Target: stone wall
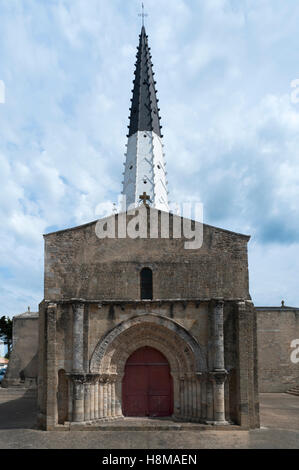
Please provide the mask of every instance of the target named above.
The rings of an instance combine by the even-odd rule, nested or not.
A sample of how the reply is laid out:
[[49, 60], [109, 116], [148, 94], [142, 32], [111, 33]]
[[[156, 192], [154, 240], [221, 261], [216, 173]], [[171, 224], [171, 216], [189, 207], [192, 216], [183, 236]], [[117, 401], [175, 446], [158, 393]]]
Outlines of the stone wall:
[[284, 392], [293, 386], [299, 384], [299, 363], [296, 364], [291, 361], [291, 354], [294, 348], [291, 348], [291, 342], [295, 339], [299, 339], [299, 309], [287, 307], [256, 307], [257, 315], [258, 351], [259, 388], [260, 392]]
[[[137, 225], [146, 231], [142, 238], [97, 238], [96, 233], [96, 222], [46, 235], [45, 240], [45, 286], [44, 301], [40, 304], [39, 389], [39, 425], [45, 429], [52, 429], [67, 416], [73, 423], [95, 419], [95, 411], [109, 418], [120, 415], [121, 377], [128, 351], [148, 345], [159, 350], [168, 358], [174, 382], [174, 412], [177, 419], [199, 420], [213, 424], [227, 421], [253, 428], [258, 426], [258, 400], [257, 389], [255, 312], [249, 296], [247, 250], [248, 236], [200, 224], [197, 228], [203, 232], [203, 243], [199, 249], [186, 249], [184, 236], [177, 237], [171, 221], [176, 220], [182, 228], [187, 221], [194, 230], [196, 222], [170, 215], [170, 237], [164, 238], [161, 234], [162, 220], [164, 212], [154, 210], [158, 220], [157, 238], [148, 238], [153, 227], [149, 222]], [[153, 300], [141, 300], [140, 273], [143, 267], [151, 268], [153, 275]], [[121, 216], [105, 218], [106, 227], [115, 220], [117, 234]], [[106, 351], [99, 363], [94, 359], [100, 351]], [[95, 401], [101, 396], [101, 390], [105, 411]], [[133, 220], [129, 213], [127, 223]]]
[[2, 387], [7, 387], [15, 385], [21, 385], [27, 387], [33, 387], [37, 385], [38, 363], [38, 313], [28, 311], [28, 312], [13, 317], [13, 341], [12, 350], [5, 378], [2, 382]]
[[153, 294], [155, 299], [212, 298], [250, 299], [248, 284], [247, 244], [250, 237], [205, 225], [203, 227], [203, 246], [196, 250], [184, 249], [185, 238], [155, 239], [150, 238], [132, 239], [99, 239], [95, 234], [96, 223], [45, 235], [45, 284], [44, 299], [49, 300], [57, 300], [75, 298], [106, 300], [125, 300], [140, 299], [140, 271], [145, 265], [153, 270]]
[[[176, 392], [176, 411], [179, 417], [183, 410], [178, 404], [178, 391], [182, 386], [200, 390], [201, 404], [201, 411], [194, 408], [194, 414], [201, 412], [200, 418], [213, 421], [214, 406], [213, 395], [218, 384], [215, 377], [215, 346], [213, 324], [214, 301], [191, 300], [187, 301], [152, 301], [94, 302], [70, 300], [53, 303], [42, 302], [41, 309], [40, 328], [41, 334], [39, 392], [39, 426], [49, 430], [55, 428], [57, 421], [66, 411], [61, 409], [57, 400], [59, 394], [59, 381], [62, 376], [72, 377], [74, 365], [74, 355], [78, 352], [81, 370], [79, 375], [81, 387], [93, 374], [105, 374], [114, 377], [119, 394], [121, 376], [116, 378], [116, 369], [125, 359], [128, 352], [144, 345], [157, 345], [157, 349], [170, 358], [174, 354], [171, 366]], [[255, 317], [252, 302], [231, 302], [224, 303], [224, 366], [228, 373], [225, 389], [225, 417], [230, 422], [253, 428], [259, 426], [255, 337], [256, 333]], [[180, 350], [179, 340], [173, 340], [171, 335], [180, 330], [163, 328], [163, 322], [182, 328], [200, 347], [199, 356], [188, 353], [187, 343]], [[107, 344], [110, 331], [116, 339], [107, 353], [108, 360], [98, 371], [94, 358], [100, 343]], [[74, 348], [74, 304], [81, 305], [82, 319], [80, 352]], [[108, 367], [111, 354], [121, 355], [115, 359], [115, 364]], [[175, 360], [186, 362], [186, 366], [176, 370]], [[68, 392], [61, 393], [64, 402], [72, 392], [71, 387]], [[160, 319], [158, 325], [151, 321], [153, 317]], [[131, 327], [123, 331], [123, 326], [129, 322]], [[200, 373], [200, 387], [196, 377], [196, 372]], [[189, 360], [182, 357], [187, 353], [191, 355]], [[69, 414], [73, 405], [72, 399], [69, 403]], [[90, 383], [87, 382], [86, 389], [88, 394]], [[199, 361], [197, 366], [192, 361]]]

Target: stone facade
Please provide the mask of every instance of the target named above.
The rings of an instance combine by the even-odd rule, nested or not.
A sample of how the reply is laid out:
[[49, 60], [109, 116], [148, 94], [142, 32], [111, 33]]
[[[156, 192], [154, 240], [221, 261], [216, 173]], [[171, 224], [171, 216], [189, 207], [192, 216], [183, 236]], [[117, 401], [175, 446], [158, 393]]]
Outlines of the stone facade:
[[[95, 234], [95, 222], [84, 226], [45, 235], [45, 300], [40, 304], [39, 339], [38, 421], [41, 428], [50, 430], [60, 425], [80, 426], [101, 421], [123, 418], [122, 407], [122, 383], [126, 361], [133, 352], [144, 346], [153, 347], [162, 353], [169, 362], [173, 385], [173, 419], [213, 424], [238, 424], [247, 428], [259, 427], [256, 330], [256, 316], [248, 289], [247, 244], [250, 237], [203, 225], [203, 246], [196, 250], [185, 250], [183, 237], [174, 239], [172, 232], [169, 239], [158, 238], [122, 239], [99, 239]], [[153, 300], [140, 300], [140, 270], [147, 266], [153, 271]], [[156, 211], [160, 219], [162, 212]]]
[[280, 307], [256, 307], [257, 315], [257, 321], [259, 364], [259, 382], [260, 392], [285, 392], [293, 386], [299, 384], [299, 363], [291, 361], [291, 355], [295, 348], [291, 346], [292, 340], [298, 340], [297, 349], [299, 345], [299, 309], [285, 306]]
[[[299, 383], [299, 364], [291, 361], [291, 355], [294, 350], [291, 346], [292, 341], [299, 338], [299, 309], [291, 307], [255, 307], [257, 315], [257, 330], [259, 385], [259, 391], [264, 393], [277, 392], [284, 392]], [[27, 313], [14, 317], [14, 335], [13, 350], [7, 375], [1, 385], [5, 387], [14, 385], [31, 386], [37, 382], [38, 369], [37, 365], [38, 343], [38, 313], [33, 312]], [[177, 301], [165, 304], [164, 311], [169, 310], [168, 316], [172, 319], [174, 307], [176, 310], [177, 322], [182, 316], [187, 322], [189, 309], [186, 312], [186, 303], [181, 301], [181, 315], [179, 315], [178, 305]], [[116, 305], [103, 302], [103, 308], [107, 309], [109, 304], [110, 317], [117, 315], [117, 311], [123, 315], [124, 307], [123, 302]], [[136, 314], [136, 304], [132, 303], [131, 307]], [[156, 312], [160, 312], [161, 302], [159, 302]], [[108, 320], [106, 326], [100, 334], [104, 334], [105, 328], [109, 328]], [[120, 316], [116, 320], [121, 322], [124, 317]]]
[[38, 363], [38, 313], [28, 311], [24, 313], [13, 317], [13, 337], [12, 350], [6, 374], [1, 384], [2, 387], [7, 387], [19, 385], [26, 387], [37, 387]]
[[[203, 244], [200, 250], [184, 249], [185, 237], [173, 238], [170, 229], [170, 239], [157, 238], [135, 239], [99, 239], [96, 235], [96, 222], [79, 227], [45, 235], [45, 267], [44, 298], [51, 301], [75, 298], [106, 300], [131, 300], [140, 298], [139, 285], [139, 272], [144, 265], [148, 266], [154, 271], [154, 298], [159, 299], [192, 298], [225, 298], [250, 300], [248, 283], [247, 246], [250, 237], [206, 225], [203, 226]], [[116, 234], [118, 226], [116, 217]]]

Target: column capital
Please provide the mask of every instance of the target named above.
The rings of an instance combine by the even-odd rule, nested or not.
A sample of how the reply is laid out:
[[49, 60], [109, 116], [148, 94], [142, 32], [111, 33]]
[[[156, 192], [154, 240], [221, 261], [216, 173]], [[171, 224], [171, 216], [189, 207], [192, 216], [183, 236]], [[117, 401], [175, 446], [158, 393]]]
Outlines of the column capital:
[[84, 303], [83, 299], [72, 299], [71, 304], [74, 314], [80, 307], [82, 308], [84, 307]]
[[103, 384], [107, 383], [108, 381], [108, 374], [99, 374], [99, 382]]
[[211, 299], [211, 301], [214, 305], [219, 306], [223, 306], [225, 302], [223, 298], [215, 298]]
[[86, 375], [84, 374], [72, 373], [68, 373], [67, 376], [71, 378], [72, 381], [76, 384], [84, 384], [86, 381]]
[[109, 374], [107, 380], [108, 383], [115, 383], [117, 379], [117, 374]]
[[216, 370], [216, 369], [214, 370], [209, 372], [209, 378], [210, 380], [215, 382], [218, 385], [224, 383], [228, 375], [228, 373], [226, 369], [220, 369]]
[[97, 374], [90, 373], [86, 374], [86, 382], [91, 383], [89, 384], [93, 384], [96, 383], [99, 378], [100, 374]]

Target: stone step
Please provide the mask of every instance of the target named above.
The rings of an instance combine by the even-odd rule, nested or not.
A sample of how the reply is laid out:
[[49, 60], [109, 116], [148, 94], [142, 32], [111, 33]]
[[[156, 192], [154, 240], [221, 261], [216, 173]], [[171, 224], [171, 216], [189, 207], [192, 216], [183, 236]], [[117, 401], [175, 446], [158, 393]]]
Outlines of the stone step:
[[286, 391], [286, 393], [291, 394], [297, 396], [299, 396], [299, 386], [295, 386], [290, 389]]
[[230, 431], [235, 430], [239, 431], [248, 430], [248, 428], [235, 425], [209, 425], [197, 423], [168, 423], [162, 424], [161, 422], [148, 424], [146, 423], [130, 422], [124, 421], [123, 424], [110, 423], [96, 424], [91, 424], [89, 425], [77, 423], [70, 423], [68, 424], [55, 426], [54, 429], [58, 431], [115, 431], [119, 432], [138, 431], [189, 431], [204, 431], [209, 430]]

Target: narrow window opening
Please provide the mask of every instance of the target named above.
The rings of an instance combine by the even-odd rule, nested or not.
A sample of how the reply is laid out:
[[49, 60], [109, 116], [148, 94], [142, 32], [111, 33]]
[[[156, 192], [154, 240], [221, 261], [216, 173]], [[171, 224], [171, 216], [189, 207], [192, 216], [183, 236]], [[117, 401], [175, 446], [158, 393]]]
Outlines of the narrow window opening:
[[153, 300], [153, 287], [152, 270], [149, 268], [143, 268], [141, 271], [140, 275], [141, 293], [141, 299]]

